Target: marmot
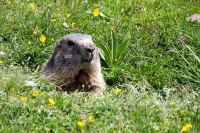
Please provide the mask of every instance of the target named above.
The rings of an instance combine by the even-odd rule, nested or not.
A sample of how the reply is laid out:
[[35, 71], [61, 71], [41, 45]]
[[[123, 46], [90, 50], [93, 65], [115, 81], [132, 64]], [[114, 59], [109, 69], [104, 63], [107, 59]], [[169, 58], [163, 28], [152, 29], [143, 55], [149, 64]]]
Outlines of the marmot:
[[77, 33], [78, 34], [70, 34], [66, 35], [57, 41], [54, 50], [53, 54], [51, 56], [43, 66], [43, 71], [42, 76], [45, 77], [51, 81], [55, 82], [63, 91], [67, 91], [67, 93], [78, 91], [92, 92], [96, 92], [102, 95], [105, 88], [105, 84], [103, 76], [101, 72], [101, 66], [98, 52], [97, 48], [92, 40], [92, 38], [90, 35]]

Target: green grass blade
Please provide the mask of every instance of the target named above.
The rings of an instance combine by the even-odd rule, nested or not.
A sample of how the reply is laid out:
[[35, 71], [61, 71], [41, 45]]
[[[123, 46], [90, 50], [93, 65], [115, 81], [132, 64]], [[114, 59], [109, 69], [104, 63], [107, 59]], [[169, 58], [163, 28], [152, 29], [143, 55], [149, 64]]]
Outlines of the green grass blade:
[[184, 44], [184, 45], [192, 54], [196, 60], [200, 63], [200, 59], [194, 52], [188, 45]]
[[122, 55], [125, 53], [125, 49], [131, 44], [127, 42], [130, 41], [128, 39], [126, 40], [120, 45], [119, 46], [116, 53], [115, 59], [118, 64], [119, 64], [122, 59]]
[[104, 51], [100, 48], [98, 48], [98, 51], [101, 57], [105, 62], [106, 60]]
[[111, 32], [111, 50], [112, 56], [111, 56], [114, 67], [115, 66], [114, 61], [115, 63], [115, 57], [118, 45], [117, 41], [113, 32]]
[[184, 56], [177, 51], [178, 53], [189, 66], [195, 74], [199, 77], [200, 77], [199, 73], [194, 69], [194, 68], [188, 61]]
[[112, 67], [112, 61], [111, 56], [110, 49], [106, 43], [102, 40], [99, 39], [100, 43], [99, 42], [98, 47], [104, 52], [99, 54], [101, 55], [99, 56], [103, 57], [101, 58], [104, 59], [108, 66], [111, 67]]

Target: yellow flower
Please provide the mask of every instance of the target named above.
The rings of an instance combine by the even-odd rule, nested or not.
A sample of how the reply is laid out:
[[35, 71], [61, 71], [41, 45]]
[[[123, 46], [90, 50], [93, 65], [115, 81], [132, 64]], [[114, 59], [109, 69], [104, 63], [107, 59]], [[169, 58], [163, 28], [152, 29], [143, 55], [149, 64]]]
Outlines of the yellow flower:
[[48, 99], [50, 105], [55, 105], [55, 101], [52, 99]]
[[166, 127], [169, 123], [169, 120], [167, 119], [164, 120], [164, 124]]
[[14, 88], [10, 88], [10, 92], [14, 92], [16, 90]]
[[28, 98], [26, 97], [21, 97], [21, 101], [26, 102], [27, 102]]
[[37, 24], [35, 27], [35, 28], [37, 32], [39, 28]]
[[85, 121], [78, 121], [78, 125], [81, 127], [85, 126]]
[[183, 126], [182, 129], [183, 133], [184, 132], [188, 130], [188, 127], [187, 126]]
[[144, 92], [142, 95], [142, 98], [146, 98], [147, 96], [146, 92], [145, 94]]
[[46, 36], [42, 35], [40, 37], [40, 41], [43, 42], [45, 42], [46, 38]]
[[86, 88], [85, 87], [84, 83], [83, 85], [82, 83], [82, 89]]
[[72, 23], [71, 25], [73, 29], [74, 28], [75, 24], [76, 23]]
[[192, 125], [190, 124], [186, 124], [187, 127], [192, 128]]
[[0, 64], [3, 64], [3, 62], [4, 61], [0, 60]]
[[120, 93], [121, 91], [122, 90], [118, 88], [116, 89], [115, 90], [116, 93]]
[[168, 104], [172, 105], [177, 104], [173, 101]]
[[35, 8], [35, 4], [33, 2], [31, 5], [31, 9], [34, 10]]
[[35, 35], [38, 33], [35, 31], [32, 33]]
[[114, 31], [114, 29], [111, 25], [110, 30], [113, 31]]
[[182, 127], [182, 131], [184, 132], [188, 130], [188, 129], [193, 127], [192, 126], [191, 124], [186, 124], [186, 125]]
[[51, 21], [52, 23], [56, 21], [56, 19], [51, 19]]
[[39, 95], [39, 91], [35, 90], [33, 93], [33, 96], [38, 97]]
[[94, 17], [95, 16], [99, 16], [99, 10], [97, 9], [96, 8], [93, 12]]
[[68, 19], [71, 15], [69, 14], [68, 14], [66, 15]]
[[91, 116], [88, 117], [89, 122], [93, 122], [93, 117]]

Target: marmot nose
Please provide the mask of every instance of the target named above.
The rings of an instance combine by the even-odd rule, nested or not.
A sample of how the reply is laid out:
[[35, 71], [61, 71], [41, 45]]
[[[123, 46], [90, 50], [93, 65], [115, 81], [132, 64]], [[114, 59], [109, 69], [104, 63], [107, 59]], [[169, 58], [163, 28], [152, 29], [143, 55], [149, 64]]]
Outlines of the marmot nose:
[[90, 54], [91, 53], [96, 49], [94, 48], [87, 48], [87, 50]]

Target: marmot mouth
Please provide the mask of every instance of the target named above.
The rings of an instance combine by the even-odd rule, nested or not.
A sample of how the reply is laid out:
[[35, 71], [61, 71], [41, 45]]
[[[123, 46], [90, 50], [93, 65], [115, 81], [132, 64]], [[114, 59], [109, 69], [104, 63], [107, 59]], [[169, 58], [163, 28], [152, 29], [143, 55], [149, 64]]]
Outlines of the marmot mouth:
[[83, 64], [91, 64], [93, 61], [92, 57], [91, 59], [85, 59], [81, 60], [83, 61]]
[[84, 59], [84, 57], [82, 58], [83, 64], [86, 64], [87, 65], [92, 63], [94, 59], [94, 55], [90, 53], [91, 54], [87, 55]]

